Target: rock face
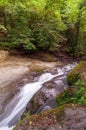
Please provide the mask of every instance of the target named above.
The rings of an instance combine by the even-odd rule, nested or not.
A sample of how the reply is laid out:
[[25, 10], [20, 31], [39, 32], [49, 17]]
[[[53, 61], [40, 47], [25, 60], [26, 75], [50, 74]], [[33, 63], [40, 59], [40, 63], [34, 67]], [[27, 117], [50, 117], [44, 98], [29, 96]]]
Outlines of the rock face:
[[50, 110], [46, 112], [41, 113], [38, 115], [34, 115], [27, 118], [26, 118], [17, 125], [13, 130], [85, 130], [86, 128], [86, 107], [84, 107], [77, 105], [73, 104], [69, 104], [69, 105], [62, 106], [62, 107]]

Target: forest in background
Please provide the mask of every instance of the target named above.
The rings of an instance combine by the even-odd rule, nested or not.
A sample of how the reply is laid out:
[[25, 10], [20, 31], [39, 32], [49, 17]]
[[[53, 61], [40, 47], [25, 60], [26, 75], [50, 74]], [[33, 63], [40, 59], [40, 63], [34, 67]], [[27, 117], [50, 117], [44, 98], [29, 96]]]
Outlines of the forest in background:
[[14, 49], [18, 50], [21, 49], [22, 51], [29, 52], [40, 50], [58, 51], [60, 47], [64, 48], [67, 53], [73, 56], [86, 56], [86, 0], [0, 0], [0, 49], [10, 50]]

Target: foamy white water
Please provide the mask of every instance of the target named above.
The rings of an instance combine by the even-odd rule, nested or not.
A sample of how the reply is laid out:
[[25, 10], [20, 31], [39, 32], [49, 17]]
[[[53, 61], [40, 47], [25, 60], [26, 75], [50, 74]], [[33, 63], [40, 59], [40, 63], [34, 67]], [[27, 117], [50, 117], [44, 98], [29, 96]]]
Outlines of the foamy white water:
[[0, 130], [12, 130], [14, 128], [12, 127], [9, 128], [7, 125], [6, 127], [0, 127]]
[[64, 73], [72, 69], [76, 64], [71, 64], [73, 65], [69, 65], [62, 67], [64, 68], [58, 68], [57, 70], [57, 74], [53, 75], [50, 73], [45, 73], [40, 76], [38, 81], [33, 83], [30, 83], [24, 86], [21, 90], [18, 99], [20, 96], [20, 99], [16, 106], [14, 107], [10, 115], [8, 115], [8, 117], [4, 119], [0, 122], [0, 130], [12, 130], [13, 127], [8, 128], [10, 127], [8, 126], [9, 124], [15, 117], [15, 115], [16, 117], [19, 113], [21, 116], [22, 112], [26, 106], [27, 104], [36, 92], [41, 88], [44, 83], [54, 78], [55, 77], [63, 75]]

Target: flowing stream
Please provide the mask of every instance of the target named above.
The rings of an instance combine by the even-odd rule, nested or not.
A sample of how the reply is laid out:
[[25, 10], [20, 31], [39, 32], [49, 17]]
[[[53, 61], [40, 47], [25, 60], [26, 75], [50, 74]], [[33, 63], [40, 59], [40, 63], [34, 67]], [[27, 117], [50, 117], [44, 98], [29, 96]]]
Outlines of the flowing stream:
[[[63, 75], [68, 73], [71, 69], [75, 67], [76, 63], [72, 63], [74, 64], [69, 64], [63, 67], [61, 67], [57, 68], [57, 70], [55, 74], [50, 73], [46, 72], [48, 73], [43, 73], [38, 79], [38, 81], [30, 83], [27, 84], [20, 89], [20, 92], [15, 95], [14, 100], [13, 98], [9, 104], [8, 104], [4, 113], [4, 119], [3, 117], [0, 123], [0, 130], [12, 130], [13, 126], [9, 124], [13, 124], [14, 120], [17, 120], [18, 121], [25, 108], [27, 104], [31, 99], [36, 92], [42, 87], [44, 83], [56, 77], [63, 76]], [[9, 110], [10, 108], [10, 112]], [[15, 126], [15, 123], [14, 124]]]

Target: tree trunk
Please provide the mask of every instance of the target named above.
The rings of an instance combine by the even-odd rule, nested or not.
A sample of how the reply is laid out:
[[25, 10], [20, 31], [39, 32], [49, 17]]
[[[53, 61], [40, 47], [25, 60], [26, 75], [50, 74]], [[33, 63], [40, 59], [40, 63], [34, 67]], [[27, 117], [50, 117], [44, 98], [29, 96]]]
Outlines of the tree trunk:
[[80, 19], [82, 15], [82, 13], [81, 9], [83, 8], [85, 1], [81, 4], [80, 3], [79, 11], [80, 11], [78, 15], [77, 22], [75, 25], [75, 29], [73, 31], [73, 29], [69, 27], [69, 29], [67, 31], [68, 43], [68, 47], [71, 54], [72, 51], [72, 55], [75, 56], [76, 54], [77, 47], [79, 43], [78, 41], [79, 39], [80, 25]]
[[6, 16], [6, 7], [4, 7], [4, 23], [5, 29], [7, 25]]

